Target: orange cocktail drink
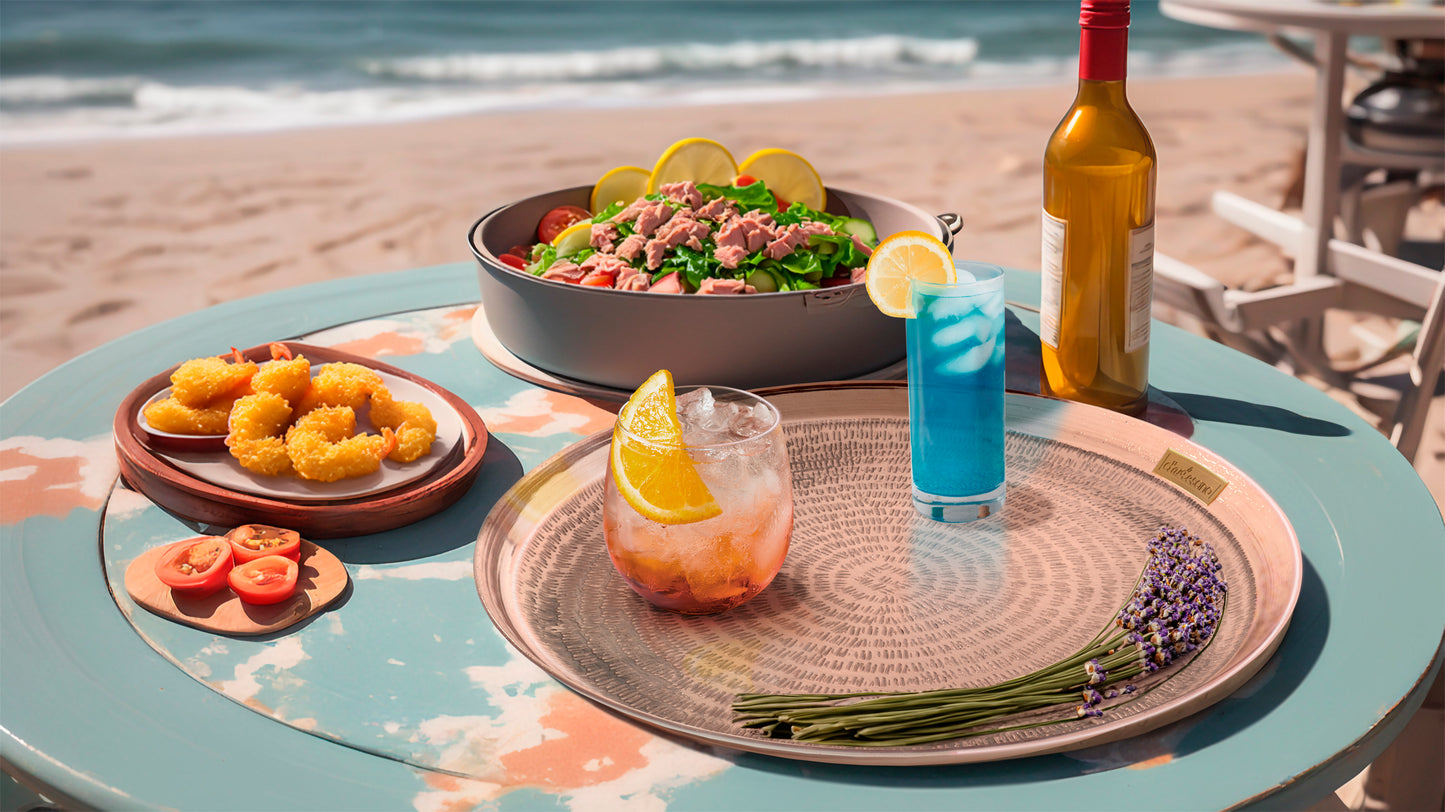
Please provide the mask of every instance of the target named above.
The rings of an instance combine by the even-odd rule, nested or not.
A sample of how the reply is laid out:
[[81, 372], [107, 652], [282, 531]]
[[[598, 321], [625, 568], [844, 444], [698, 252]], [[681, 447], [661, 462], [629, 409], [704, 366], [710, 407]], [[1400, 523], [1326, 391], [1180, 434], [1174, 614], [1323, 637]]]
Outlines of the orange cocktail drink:
[[793, 516], [792, 490], [785, 443], [777, 410], [752, 393], [720, 387], [696, 387], [674, 398], [670, 378], [663, 371], [644, 384], [623, 409], [615, 429], [604, 496], [604, 532], [611, 561], [632, 589], [657, 607], [685, 614], [715, 613], [738, 606], [761, 592], [779, 572], [789, 547]]

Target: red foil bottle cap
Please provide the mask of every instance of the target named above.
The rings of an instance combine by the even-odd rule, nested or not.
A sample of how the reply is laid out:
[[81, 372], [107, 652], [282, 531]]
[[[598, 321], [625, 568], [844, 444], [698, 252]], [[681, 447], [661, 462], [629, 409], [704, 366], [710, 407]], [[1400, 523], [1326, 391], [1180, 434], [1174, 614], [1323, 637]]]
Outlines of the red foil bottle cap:
[[1128, 27], [1130, 22], [1130, 7], [1129, 0], [1081, 0], [1080, 17], [1080, 26], [1084, 28], [1101, 29], [1123, 29]]

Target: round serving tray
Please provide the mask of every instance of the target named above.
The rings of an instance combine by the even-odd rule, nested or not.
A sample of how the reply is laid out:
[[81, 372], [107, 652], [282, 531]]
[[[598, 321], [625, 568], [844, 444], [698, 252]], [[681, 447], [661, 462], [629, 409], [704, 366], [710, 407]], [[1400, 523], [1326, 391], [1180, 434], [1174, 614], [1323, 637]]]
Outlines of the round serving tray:
[[[614, 404], [610, 410], [614, 411], [631, 396], [633, 390], [610, 387], [551, 373], [522, 360], [509, 350], [493, 332], [484, 308], [479, 307], [471, 320], [471, 335], [474, 343], [485, 358], [500, 370], [518, 379], [546, 389], [583, 398], [601, 405]], [[906, 376], [906, 358], [857, 377], [851, 380], [903, 380]]]
[[[1013, 393], [1007, 394], [1007, 503], [1001, 515], [962, 526], [932, 522], [916, 514], [910, 503], [907, 389], [896, 382], [860, 382], [786, 387], [763, 391], [784, 416], [795, 495], [795, 525], [790, 553], [778, 578], [754, 600], [720, 616], [688, 617], [653, 609], [634, 594], [613, 570], [602, 537], [600, 515], [609, 431], [578, 442], [530, 472], [501, 499], [480, 530], [473, 564], [480, 598], [497, 628], [522, 654], [577, 693], [635, 720], [706, 744], [817, 762], [883, 765], [981, 762], [1070, 750], [1135, 736], [1202, 710], [1237, 689], [1263, 666], [1284, 635], [1302, 583], [1301, 552], [1292, 527], [1272, 499], [1227, 460], [1165, 429], [1094, 407]], [[1182, 525], [1214, 545], [1230, 587], [1224, 619], [1210, 645], [1170, 677], [1102, 717], [914, 747], [852, 748], [768, 738], [733, 725], [729, 705], [739, 692], [811, 693], [877, 690], [901, 691], [988, 685], [1057, 661], [1088, 642], [1126, 600], [1147, 557], [1146, 542], [1162, 524]], [[1227, 482], [1209, 504], [1152, 471], [1171, 450]]]
[[[137, 419], [141, 408], [157, 392], [169, 385], [170, 369], [133, 389], [117, 410], [113, 427], [121, 474], [128, 484], [168, 511], [195, 522], [223, 527], [259, 522], [290, 528], [309, 538], [334, 538], [371, 534], [407, 525], [445, 509], [466, 493], [477, 476], [488, 444], [488, 430], [474, 409], [456, 395], [430, 381], [393, 366], [331, 348], [284, 341], [295, 355], [304, 355], [315, 364], [344, 362], [361, 364], [425, 392], [434, 410], [439, 403], [454, 412], [460, 435], [442, 448], [435, 459], [423, 458], [410, 466], [425, 462], [427, 473], [415, 479], [378, 477], [378, 486], [359, 494], [342, 491], [334, 499], [319, 490], [289, 495], [279, 487], [273, 494], [231, 488], [198, 474], [194, 464], [187, 464], [173, 447], [153, 445]], [[260, 362], [270, 358], [269, 344], [244, 350], [245, 357]], [[442, 416], [450, 426], [453, 415]]]

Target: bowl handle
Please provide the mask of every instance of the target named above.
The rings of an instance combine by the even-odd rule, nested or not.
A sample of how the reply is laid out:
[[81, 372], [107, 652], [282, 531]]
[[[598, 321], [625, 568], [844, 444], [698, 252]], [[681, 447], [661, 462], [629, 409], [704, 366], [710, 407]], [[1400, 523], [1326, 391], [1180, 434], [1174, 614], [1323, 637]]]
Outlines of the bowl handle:
[[957, 235], [963, 228], [964, 222], [958, 214], [954, 213], [943, 213], [935, 216], [940, 221], [951, 236]]

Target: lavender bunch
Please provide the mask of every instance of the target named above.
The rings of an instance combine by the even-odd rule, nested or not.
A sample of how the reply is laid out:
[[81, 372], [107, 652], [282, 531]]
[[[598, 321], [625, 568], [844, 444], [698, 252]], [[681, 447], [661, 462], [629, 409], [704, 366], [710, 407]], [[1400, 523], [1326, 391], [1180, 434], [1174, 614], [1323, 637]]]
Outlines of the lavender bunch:
[[[861, 746], [905, 746], [1044, 726], [1079, 718], [1103, 716], [1105, 700], [1129, 701], [1140, 693], [1135, 680], [1157, 672], [1209, 643], [1222, 617], [1227, 587], [1219, 573], [1220, 565], [1211, 546], [1183, 528], [1162, 527], [1148, 543], [1149, 558], [1128, 600], [1098, 635], [1072, 656], [1028, 674], [986, 687], [912, 692], [865, 692], [841, 694], [739, 694], [733, 704], [734, 722], [772, 736], [826, 744]], [[1005, 722], [1008, 717], [1072, 704], [1072, 713]]]

